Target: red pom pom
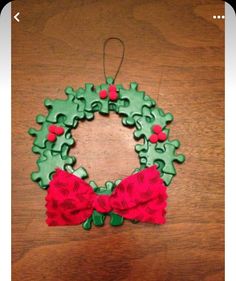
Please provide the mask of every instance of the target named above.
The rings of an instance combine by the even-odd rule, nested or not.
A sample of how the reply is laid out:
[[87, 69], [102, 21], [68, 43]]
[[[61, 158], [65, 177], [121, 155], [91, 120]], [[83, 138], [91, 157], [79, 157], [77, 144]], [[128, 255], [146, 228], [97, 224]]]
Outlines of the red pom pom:
[[152, 134], [149, 138], [150, 142], [153, 143], [157, 143], [158, 139], [158, 135], [156, 134]]
[[64, 132], [64, 128], [62, 127], [56, 126], [54, 134], [55, 133], [57, 135], [62, 135]]
[[55, 142], [57, 137], [56, 136], [54, 133], [49, 133], [47, 136], [48, 141], [53, 142]]
[[99, 93], [99, 95], [101, 99], [105, 99], [107, 96], [107, 91], [105, 90], [101, 90]]
[[152, 127], [152, 131], [157, 134], [158, 134], [162, 131], [162, 127], [159, 125], [153, 125]]
[[109, 88], [109, 92], [116, 92], [117, 90], [115, 85], [110, 85]]
[[116, 101], [118, 98], [118, 93], [116, 92], [110, 92], [109, 95], [109, 99], [112, 101]]
[[165, 141], [167, 139], [167, 135], [163, 132], [162, 132], [158, 134], [158, 139], [161, 141]]
[[57, 126], [55, 125], [50, 125], [48, 128], [49, 132], [51, 133], [55, 133], [57, 129]]

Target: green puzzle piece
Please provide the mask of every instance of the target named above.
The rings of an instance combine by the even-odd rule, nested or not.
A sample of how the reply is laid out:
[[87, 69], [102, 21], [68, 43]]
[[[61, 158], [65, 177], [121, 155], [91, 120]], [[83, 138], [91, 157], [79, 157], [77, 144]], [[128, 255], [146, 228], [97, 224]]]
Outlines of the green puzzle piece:
[[[83, 228], [86, 230], [92, 229], [91, 228], [92, 226], [92, 222], [95, 226], [103, 226], [107, 215], [110, 216], [110, 225], [114, 226], [118, 226], [123, 224], [124, 218], [112, 212], [105, 214], [100, 213], [95, 210], [94, 209], [92, 216], [87, 219], [83, 224]], [[94, 181], [90, 181], [90, 185], [94, 190], [97, 194], [111, 194], [116, 185], [115, 183], [109, 181], [105, 183], [105, 187], [98, 187]]]
[[150, 109], [150, 115], [148, 116], [143, 116], [140, 118], [136, 120], [135, 124], [137, 129], [134, 132], [134, 137], [137, 139], [141, 139], [139, 138], [144, 137], [147, 139], [149, 139], [149, 138], [153, 133], [152, 129], [153, 125], [160, 125], [162, 128], [163, 129], [165, 128], [167, 124], [173, 120], [173, 115], [170, 113], [165, 114], [163, 110], [160, 108], [153, 108], [155, 109]]
[[[164, 181], [167, 187], [168, 186], [169, 186], [174, 176], [175, 175], [163, 173], [162, 170], [164, 166], [164, 164], [162, 161], [158, 161], [158, 159], [155, 164], [157, 164], [158, 169], [161, 173], [161, 177]], [[145, 138], [145, 140], [144, 144], [141, 145], [141, 144], [136, 145], [135, 148], [136, 152], [145, 151], [148, 149], [148, 142]], [[135, 169], [134, 173], [138, 172], [141, 170], [146, 168], [146, 159], [142, 158], [144, 159], [140, 159], [141, 165], [141, 167], [136, 169]], [[156, 148], [160, 149], [164, 151], [165, 150], [163, 144], [164, 143], [157, 143], [157, 144]], [[171, 141], [169, 143], [173, 144], [177, 141]], [[166, 131], [168, 131], [168, 129], [163, 130]], [[166, 133], [167, 135], [169, 134], [167, 133]]]
[[48, 185], [51, 179], [51, 177], [54, 172], [56, 168], [60, 168], [64, 170], [65, 166], [74, 164], [76, 160], [75, 157], [73, 157], [67, 156], [66, 158], [62, 158], [62, 157], [59, 153], [55, 154], [52, 154], [51, 150], [47, 150], [43, 152], [44, 157], [43, 160], [37, 161], [38, 169], [40, 169], [36, 172], [33, 172], [31, 175], [32, 180], [36, 182], [39, 182], [40, 186], [45, 189]]
[[85, 119], [88, 120], [93, 120], [94, 118], [94, 113], [92, 112], [86, 111], [85, 108], [85, 102], [81, 100], [77, 100], [77, 98], [74, 102], [79, 105], [79, 113], [82, 117], [83, 115]]
[[[115, 101], [110, 101], [108, 97], [104, 100], [108, 100], [109, 111], [113, 111], [117, 112], [119, 107], [123, 105], [124, 105], [124, 101], [123, 101], [119, 99]], [[95, 87], [95, 90], [97, 94], [99, 94], [101, 90], [106, 90], [108, 93], [109, 86], [113, 84], [114, 81], [112, 77], [108, 77], [106, 81], [108, 82], [106, 84], [102, 84], [98, 86]], [[119, 95], [120, 90], [125, 88], [120, 84], [119, 84], [115, 86]], [[99, 111], [99, 107], [95, 107], [94, 110]]]
[[76, 92], [76, 96], [77, 100], [79, 100], [83, 101], [84, 105], [85, 105], [84, 110], [90, 112], [99, 111], [100, 113], [107, 114], [109, 113], [108, 99], [102, 99], [99, 97], [99, 93], [95, 91], [94, 85], [91, 83], [86, 83], [85, 85], [85, 89], [81, 88], [79, 88]]
[[41, 125], [42, 125], [40, 129], [39, 130], [33, 129], [35, 128], [30, 128], [28, 131], [29, 134], [33, 136], [35, 136], [34, 145], [38, 146], [39, 147], [43, 148], [46, 146], [48, 131], [48, 126], [52, 124], [51, 123], [46, 121], [46, 119], [44, 116], [40, 115], [39, 114], [36, 118], [36, 122]]
[[[74, 103], [78, 105], [78, 115], [82, 117], [80, 118], [84, 118], [88, 120], [92, 120], [94, 117], [94, 113], [92, 112], [85, 111], [85, 101], [81, 99], [76, 99], [75, 98]], [[76, 92], [72, 87], [68, 87], [66, 88], [65, 89], [65, 93], [68, 95], [76, 96]]]
[[38, 154], [40, 155], [37, 161], [42, 161], [46, 160], [46, 156], [43, 153], [47, 150], [51, 150], [52, 148], [53, 143], [49, 142], [48, 143], [47, 141], [46, 146], [45, 148], [41, 148], [35, 145], [32, 148], [32, 152], [36, 153], [34, 154]]
[[[144, 143], [142, 144], [138, 144], [135, 146], [135, 150], [138, 154], [141, 151], [146, 151], [148, 150], [148, 146], [150, 142], [147, 138], [144, 137]], [[158, 146], [159, 149], [164, 149], [163, 144], [170, 143], [171, 145], [173, 141], [169, 141], [168, 138], [170, 129], [165, 128], [163, 131], [166, 135], [167, 136], [167, 140], [164, 142], [158, 142], [155, 144], [154, 145]]]
[[77, 120], [80, 119], [84, 118], [84, 116], [83, 112], [79, 111], [79, 104], [74, 102], [75, 100], [75, 95], [71, 94], [66, 91], [67, 98], [66, 100], [54, 99], [56, 100], [46, 99], [44, 102], [45, 106], [49, 109], [49, 113], [47, 117], [47, 121], [54, 123], [55, 123], [59, 120], [57, 119], [61, 116], [65, 117], [63, 122], [66, 126], [73, 127], [75, 126]]
[[66, 144], [66, 145], [71, 146], [74, 144], [74, 140], [69, 132], [71, 128], [65, 127], [65, 126], [63, 122], [64, 118], [63, 116], [58, 117], [58, 121], [57, 125], [64, 128], [64, 132], [62, 135], [58, 135], [55, 142], [51, 143], [47, 140], [47, 136], [49, 132], [48, 128], [52, 123], [48, 122], [44, 116], [40, 115], [39, 114], [36, 118], [36, 122], [42, 125], [40, 129], [41, 130], [38, 130], [31, 128], [28, 131], [30, 135], [35, 136], [34, 145], [34, 146], [38, 146], [40, 148], [45, 148], [48, 143], [52, 144], [50, 145], [49, 146], [52, 151], [60, 152], [62, 148], [62, 146]]
[[80, 178], [84, 179], [88, 177], [88, 175], [87, 170], [83, 167], [79, 167], [79, 168], [75, 170], [70, 166], [68, 165], [65, 167], [67, 171]]
[[183, 163], [185, 159], [184, 155], [180, 154], [176, 156], [175, 150], [180, 146], [180, 142], [178, 140], [170, 141], [168, 140], [162, 143], [153, 144], [147, 141], [145, 143], [143, 146], [138, 145], [136, 148], [136, 151], [139, 152], [140, 161], [141, 165], [146, 165], [144, 166], [149, 167], [155, 164], [158, 164], [158, 168], [161, 172], [162, 173], [162, 177], [166, 184], [169, 185], [171, 181], [173, 176], [176, 175], [176, 171], [174, 166], [174, 162]]
[[62, 150], [62, 146], [65, 145], [69, 146], [70, 148], [73, 144], [74, 146], [74, 139], [73, 139], [71, 134], [69, 133], [64, 134], [66, 133], [62, 134], [64, 135], [58, 136], [57, 137], [57, 138], [52, 148], [52, 151], [60, 152]]
[[[170, 184], [176, 172], [174, 165], [174, 162], [184, 163], [185, 157], [182, 155], [175, 155], [175, 151], [180, 145], [180, 141], [176, 140], [171, 141], [167, 140], [164, 142], [159, 142], [156, 144], [151, 143], [145, 139], [144, 144], [136, 144], [135, 149], [139, 154], [141, 167], [143, 168], [152, 166], [152, 165], [156, 164], [161, 173], [161, 176], [167, 186]], [[169, 129], [164, 130], [168, 137]]]
[[[57, 155], [58, 153], [57, 151], [53, 151], [52, 149], [53, 143], [49, 142], [47, 142], [45, 148], [41, 148], [37, 146], [33, 146], [32, 149], [32, 150], [35, 154], [39, 154], [40, 156], [38, 160], [37, 160], [38, 162], [43, 161], [47, 159], [45, 155], [44, 154], [45, 151], [50, 150], [51, 150], [52, 154], [53, 155]], [[64, 159], [68, 157], [68, 153], [70, 148], [67, 144], [63, 144], [65, 145], [62, 145], [60, 153], [61, 157]]]
[[172, 181], [172, 180], [174, 176], [175, 175], [169, 174], [164, 173], [164, 174], [161, 175], [161, 177], [166, 185], [167, 186], [169, 186]]
[[119, 106], [118, 113], [126, 116], [122, 121], [124, 125], [132, 126], [136, 123], [134, 117], [137, 116], [142, 116], [143, 109], [147, 107], [148, 108], [154, 107], [156, 103], [155, 101], [148, 96], [142, 91], [138, 91], [138, 85], [136, 82], [132, 82], [131, 84], [130, 82], [130, 87], [128, 90], [124, 89], [120, 89], [120, 99], [125, 101], [124, 105]]

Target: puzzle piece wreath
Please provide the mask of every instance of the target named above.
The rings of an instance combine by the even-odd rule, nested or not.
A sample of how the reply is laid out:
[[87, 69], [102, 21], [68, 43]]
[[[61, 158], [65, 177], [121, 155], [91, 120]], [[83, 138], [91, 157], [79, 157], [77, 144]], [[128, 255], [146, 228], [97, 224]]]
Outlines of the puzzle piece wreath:
[[[155, 165], [160, 172], [160, 175], [166, 186], [170, 184], [172, 179], [176, 175], [175, 162], [179, 163], [183, 163], [185, 159], [182, 154], [177, 155], [176, 152], [180, 145], [178, 140], [171, 141], [169, 138], [169, 130], [168, 125], [173, 119], [172, 113], [165, 113], [161, 108], [157, 106], [155, 101], [151, 98], [143, 91], [139, 91], [137, 83], [131, 82], [128, 90], [122, 85], [115, 85], [113, 80], [110, 76], [103, 85], [94, 86], [92, 83], [86, 83], [84, 88], [81, 87], [76, 90], [71, 87], [66, 87], [65, 92], [67, 98], [63, 100], [58, 99], [54, 100], [48, 99], [45, 100], [45, 105], [48, 110], [48, 116], [37, 115], [36, 122], [42, 127], [38, 130], [34, 129], [29, 129], [29, 134], [35, 137], [32, 149], [33, 152], [39, 155], [37, 162], [38, 171], [32, 173], [32, 180], [38, 183], [41, 188], [47, 190], [54, 173], [58, 167], [82, 179], [88, 176], [87, 172], [82, 166], [74, 172], [73, 167], [76, 160], [75, 157], [69, 155], [70, 149], [75, 142], [72, 136], [74, 127], [75, 129], [81, 120], [90, 120], [94, 118], [94, 113], [108, 114], [113, 111], [122, 118], [122, 125], [134, 128], [134, 135], [135, 139], [143, 139], [143, 144], [136, 145], [135, 150], [138, 154], [140, 161], [140, 166], [134, 170], [139, 173], [146, 168]], [[84, 229], [91, 229], [92, 223], [96, 226], [103, 226], [106, 216], [110, 216], [110, 225], [115, 226], [123, 224], [124, 218], [112, 211], [102, 213], [96, 210], [94, 210], [91, 216], [82, 223]], [[104, 187], [98, 187], [95, 182], [91, 181], [90, 184], [96, 194], [110, 196], [115, 189], [120, 180], [114, 182], [106, 182]]]

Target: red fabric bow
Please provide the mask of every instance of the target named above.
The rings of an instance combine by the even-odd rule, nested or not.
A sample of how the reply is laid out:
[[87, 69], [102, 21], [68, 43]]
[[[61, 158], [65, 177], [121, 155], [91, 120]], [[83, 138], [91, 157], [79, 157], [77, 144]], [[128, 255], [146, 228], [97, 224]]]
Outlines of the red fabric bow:
[[80, 178], [63, 170], [57, 169], [50, 184], [46, 198], [47, 218], [46, 222], [50, 226], [75, 225], [82, 223], [91, 216], [94, 210], [103, 213], [108, 213], [112, 211], [117, 214], [127, 219], [137, 220], [143, 222], [147, 222], [157, 224], [161, 224], [165, 223], [165, 212], [167, 195], [165, 186], [159, 172], [155, 166], [143, 170], [124, 179], [115, 188], [111, 195], [99, 195], [95, 193], [90, 185]]

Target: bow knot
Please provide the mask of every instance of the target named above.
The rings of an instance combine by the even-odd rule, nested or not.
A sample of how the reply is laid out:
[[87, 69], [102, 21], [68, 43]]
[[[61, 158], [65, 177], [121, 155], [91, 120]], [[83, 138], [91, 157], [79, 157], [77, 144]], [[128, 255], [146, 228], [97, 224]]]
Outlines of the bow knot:
[[111, 199], [109, 195], [99, 195], [95, 194], [95, 197], [93, 201], [93, 209], [101, 213], [108, 213], [112, 211], [111, 200], [109, 199]]
[[91, 216], [94, 210], [101, 213], [106, 213], [113, 212], [127, 219], [158, 224], [163, 224], [165, 221], [165, 213], [167, 195], [166, 191], [166, 187], [160, 177], [160, 172], [156, 170], [156, 165], [143, 170], [124, 179], [115, 188], [111, 195], [102, 195], [96, 194], [89, 184], [74, 175], [62, 170], [57, 169], [50, 183], [46, 197], [47, 217], [47, 221], [48, 225], [74, 225], [82, 223]]

